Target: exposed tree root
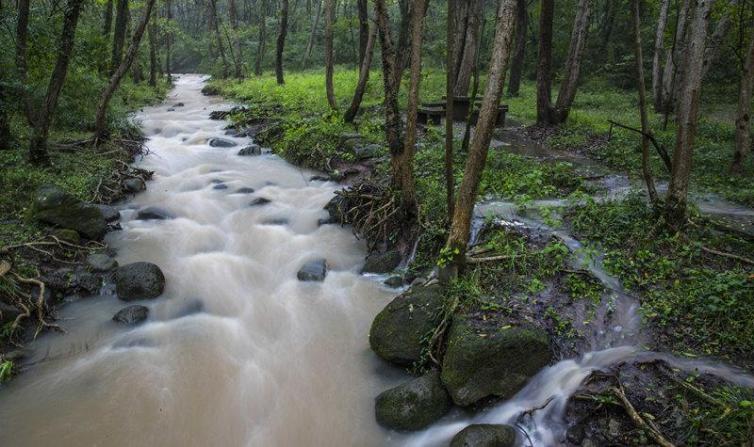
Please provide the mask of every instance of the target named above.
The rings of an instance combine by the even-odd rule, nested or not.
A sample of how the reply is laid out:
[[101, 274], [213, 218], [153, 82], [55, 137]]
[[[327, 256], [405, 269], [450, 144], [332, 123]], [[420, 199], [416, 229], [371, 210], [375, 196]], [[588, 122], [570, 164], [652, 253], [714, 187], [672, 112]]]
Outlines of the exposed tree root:
[[634, 424], [646, 431], [653, 440], [659, 445], [663, 447], [674, 447], [676, 446], [664, 437], [664, 436], [651, 420], [645, 420], [636, 410], [627, 397], [622, 385], [619, 381], [618, 386], [610, 388], [611, 391], [619, 400], [626, 412], [632, 420]]

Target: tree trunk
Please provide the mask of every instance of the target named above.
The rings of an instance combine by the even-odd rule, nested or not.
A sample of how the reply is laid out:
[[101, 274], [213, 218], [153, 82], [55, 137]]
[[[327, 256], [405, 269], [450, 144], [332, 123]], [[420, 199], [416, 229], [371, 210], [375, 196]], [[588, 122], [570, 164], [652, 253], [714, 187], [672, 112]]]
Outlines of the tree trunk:
[[335, 17], [335, 0], [325, 0], [325, 33], [324, 37], [325, 55], [325, 73], [326, 93], [328, 104], [333, 110], [337, 110], [338, 107], [334, 91], [333, 79], [334, 69], [333, 29]]
[[219, 26], [219, 21], [217, 13], [216, 0], [209, 0], [209, 16], [210, 32], [214, 34], [219, 53], [221, 57], [222, 67], [222, 71], [221, 75], [223, 79], [227, 78], [228, 76], [229, 69], [221, 34]]
[[29, 154], [30, 161], [34, 164], [45, 164], [49, 162], [47, 144], [52, 116], [56, 108], [59, 96], [66, 78], [68, 67], [75, 41], [75, 34], [82, 6], [83, 0], [68, 0], [65, 7], [62, 32], [57, 53], [57, 60], [50, 79], [44, 102], [38, 110], [34, 122], [30, 139]]
[[156, 25], [154, 21], [149, 25], [148, 32], [149, 58], [150, 59], [149, 72], [149, 85], [156, 88], [157, 82], [157, 75], [158, 67], [157, 54], [157, 50], [155, 38], [156, 30]]
[[563, 81], [562, 81], [555, 107], [554, 114], [551, 114], [555, 120], [554, 124], [562, 123], [566, 121], [575, 97], [578, 86], [581, 62], [587, 38], [590, 18], [590, 0], [579, 0], [579, 2], [573, 27], [569, 48], [568, 58], [566, 62]]
[[528, 13], [527, 0], [517, 0], [516, 19], [515, 44], [511, 66], [511, 70], [508, 91], [508, 96], [519, 96], [520, 87], [525, 59], [528, 22]]
[[105, 5], [105, 9], [103, 15], [103, 22], [102, 35], [108, 37], [111, 31], [112, 26], [113, 14], [113, 0], [107, 0]]
[[654, 107], [656, 112], [661, 112], [663, 107], [662, 90], [662, 72], [661, 59], [664, 48], [664, 42], [665, 32], [667, 25], [670, 0], [662, 0], [660, 12], [658, 20], [654, 48], [654, 53], [652, 67], [652, 88]]
[[97, 109], [95, 123], [95, 145], [98, 144], [107, 137], [107, 128], [106, 115], [108, 106], [111, 99], [118, 87], [122, 79], [136, 57], [142, 37], [150, 19], [155, 0], [147, 0], [144, 7], [143, 17], [133, 34], [131, 43], [120, 65], [112, 76], [108, 85], [101, 95]]
[[18, 14], [16, 30], [16, 40], [15, 59], [18, 81], [22, 89], [22, 98], [25, 114], [28, 121], [33, 124], [33, 109], [29, 92], [29, 86], [27, 85], [28, 69], [28, 26], [30, 11], [30, 0], [19, 0], [18, 5]]
[[401, 134], [402, 122], [398, 102], [398, 93], [400, 86], [400, 76], [395, 74], [399, 71], [395, 48], [392, 39], [387, 8], [384, 0], [374, 0], [375, 8], [375, 16], [379, 33], [381, 48], [384, 89], [385, 126], [386, 138], [392, 156], [394, 157], [402, 151], [402, 143]]
[[0, 74], [1, 79], [0, 80], [0, 150], [5, 150], [10, 149], [11, 136], [9, 117], [9, 112], [8, 107], [9, 103], [6, 91], [5, 77]]
[[730, 0], [728, 8], [718, 22], [713, 33], [710, 37], [709, 42], [705, 49], [704, 64], [703, 78], [706, 77], [713, 64], [715, 63], [720, 53], [724, 38], [728, 33], [732, 25], [732, 14], [734, 7], [738, 4], [738, 0]]
[[279, 85], [284, 85], [284, 78], [283, 57], [288, 25], [288, 14], [289, 4], [288, 0], [281, 0], [280, 18], [279, 25], [279, 30], [277, 39], [276, 54], [276, 78]]
[[371, 34], [371, 28], [369, 23], [368, 10], [368, 0], [357, 0], [357, 7], [359, 23], [359, 53], [358, 57], [359, 65], [362, 66], [368, 52], [368, 41]]
[[352, 123], [358, 113], [367, 85], [372, 62], [376, 37], [377, 31], [376, 25], [372, 24], [370, 27], [370, 31], [367, 42], [365, 57], [361, 65], [359, 78], [350, 107], [346, 112], [344, 116], [344, 121], [347, 123]]
[[632, 11], [634, 38], [635, 63], [636, 65], [639, 100], [639, 109], [641, 122], [642, 136], [642, 171], [650, 200], [653, 205], [658, 204], [658, 197], [654, 181], [649, 157], [650, 135], [649, 121], [646, 109], [646, 89], [644, 72], [643, 55], [641, 35], [640, 4], [640, 0], [632, 0]]
[[739, 101], [736, 122], [736, 135], [735, 139], [736, 145], [733, 160], [731, 167], [731, 171], [736, 174], [742, 173], [742, 165], [747, 155], [751, 149], [751, 120], [752, 110], [751, 105], [754, 86], [754, 35], [751, 36], [745, 62], [741, 76], [739, 92]]
[[122, 59], [123, 49], [126, 37], [129, 13], [129, 4], [128, 0], [117, 0], [116, 15], [111, 63], [110, 68], [110, 75], [112, 75], [120, 64]]
[[445, 141], [444, 170], [446, 194], [446, 204], [448, 216], [452, 216], [454, 204], [455, 187], [454, 164], [454, 103], [456, 80], [456, 45], [455, 47], [458, 26], [457, 19], [457, 0], [447, 0], [447, 6], [446, 43], [447, 47], [446, 76], [446, 94]]
[[241, 42], [239, 32], [238, 14], [235, 0], [228, 0], [229, 19], [233, 35], [231, 52], [233, 53], [234, 67], [234, 74], [237, 79], [241, 79], [243, 76], [243, 71]]
[[318, 0], [314, 19], [307, 44], [306, 51], [304, 59], [304, 66], [307, 65], [312, 53], [313, 49], [316, 31], [320, 20], [322, 8], [322, 0]]
[[470, 145], [462, 182], [459, 189], [448, 239], [445, 251], [454, 259], [441, 275], [444, 279], [455, 277], [463, 264], [470, 235], [471, 221], [478, 191], [479, 184], [486, 161], [492, 135], [497, 117], [499, 101], [502, 95], [509, 56], [511, 48], [516, 0], [502, 0], [499, 7], [497, 22], [488, 79], [476, 129]]
[[683, 4], [678, 12], [674, 41], [672, 47], [666, 51], [666, 60], [662, 78], [662, 112], [667, 114], [673, 109], [675, 84], [676, 84], [676, 64], [681, 60], [684, 53], [684, 44], [686, 33], [686, 26], [689, 15], [691, 11], [690, 8], [694, 0], [683, 0]]
[[552, 46], [553, 34], [554, 0], [541, 0], [540, 5], [539, 36], [538, 53], [537, 82], [537, 125], [550, 125], [552, 121], [551, 117], [552, 113], [551, 95], [552, 73]]
[[172, 69], [171, 60], [172, 38], [172, 31], [170, 31], [171, 24], [173, 16], [172, 11], [172, 7], [171, 0], [166, 0], [166, 12], [168, 24], [168, 30], [165, 37], [166, 53], [166, 58], [165, 63], [166, 71], [168, 82], [172, 82]]
[[689, 34], [683, 57], [683, 73], [677, 111], [677, 119], [676, 142], [673, 155], [671, 178], [666, 205], [666, 218], [669, 223], [677, 227], [682, 225], [686, 219], [687, 199], [692, 161], [693, 148], [697, 130], [699, 106], [703, 71], [703, 61], [711, 6], [714, 0], [692, 0], [695, 5], [689, 28]]
[[261, 0], [261, 5], [259, 9], [259, 39], [255, 64], [255, 73], [258, 77], [262, 75], [262, 66], [266, 49], [266, 40], [267, 36], [266, 29], [266, 4], [265, 0]]
[[471, 0], [468, 10], [468, 17], [466, 27], [466, 35], [463, 41], [463, 46], [457, 48], [458, 51], [459, 63], [454, 91], [456, 96], [467, 96], [476, 58], [476, 54], [479, 48], [479, 42], [480, 38], [479, 33], [481, 25], [484, 4], [484, 0]]

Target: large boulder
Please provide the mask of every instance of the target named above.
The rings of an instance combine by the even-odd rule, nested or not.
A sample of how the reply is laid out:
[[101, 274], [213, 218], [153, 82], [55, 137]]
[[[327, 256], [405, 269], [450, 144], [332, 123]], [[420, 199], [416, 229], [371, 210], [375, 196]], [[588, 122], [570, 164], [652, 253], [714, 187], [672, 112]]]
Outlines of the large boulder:
[[377, 397], [375, 402], [376, 418], [379, 424], [391, 429], [405, 431], [422, 429], [434, 422], [446, 414], [452, 405], [449, 397], [441, 382], [439, 372], [434, 370], [426, 374], [382, 393]]
[[304, 264], [297, 274], [298, 280], [306, 282], [323, 282], [327, 274], [327, 263], [325, 259], [318, 259], [316, 260], [310, 261]]
[[209, 146], [213, 147], [214, 148], [228, 148], [237, 146], [237, 143], [233, 141], [221, 138], [211, 138], [209, 141]]
[[238, 152], [239, 157], [240, 156], [257, 156], [262, 154], [262, 150], [260, 146], [255, 144], [251, 144], [251, 145], [245, 147]]
[[121, 300], [130, 301], [156, 298], [163, 293], [165, 285], [165, 278], [163, 273], [157, 265], [146, 262], [138, 262], [119, 267], [116, 271], [116, 293]]
[[517, 444], [517, 438], [516, 429], [508, 425], [480, 424], [475, 424], [467, 427], [453, 437], [449, 447], [515, 447]]
[[107, 230], [107, 223], [100, 209], [95, 206], [82, 201], [55, 186], [49, 185], [40, 188], [37, 192], [31, 208], [31, 215], [34, 220], [59, 227], [74, 230], [88, 239], [97, 240], [103, 237]]
[[373, 351], [382, 358], [395, 364], [407, 366], [412, 364], [421, 358], [424, 345], [423, 340], [434, 329], [444, 302], [443, 290], [438, 285], [434, 285], [427, 287], [415, 287], [396, 298], [390, 303], [377, 315], [372, 324], [369, 335], [370, 345]]
[[460, 315], [454, 318], [449, 332], [447, 349], [442, 364], [442, 380], [455, 403], [461, 406], [468, 406], [482, 399], [493, 396], [504, 398], [510, 398], [524, 386], [528, 380], [552, 360], [549, 337], [543, 330], [529, 327], [512, 326], [496, 317], [474, 319], [473, 317]]
[[362, 269], [362, 273], [372, 273], [381, 274], [388, 273], [396, 269], [400, 264], [402, 260], [402, 255], [396, 250], [390, 250], [383, 253], [375, 252], [368, 255], [365, 261], [365, 263]]

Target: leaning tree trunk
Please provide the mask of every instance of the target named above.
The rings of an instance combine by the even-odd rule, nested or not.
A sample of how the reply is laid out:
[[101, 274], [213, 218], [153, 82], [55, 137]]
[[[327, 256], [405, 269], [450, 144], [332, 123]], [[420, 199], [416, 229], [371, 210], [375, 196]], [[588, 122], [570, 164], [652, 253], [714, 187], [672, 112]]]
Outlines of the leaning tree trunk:
[[335, 96], [333, 83], [334, 65], [333, 32], [333, 28], [335, 16], [335, 0], [325, 0], [325, 32], [324, 39], [325, 53], [324, 57], [325, 61], [325, 74], [326, 94], [328, 103], [331, 109], [337, 110], [338, 106]]
[[148, 32], [149, 60], [150, 60], [149, 69], [149, 80], [148, 82], [151, 87], [156, 87], [157, 83], [157, 73], [158, 69], [157, 50], [155, 36], [156, 32], [156, 25], [154, 21], [149, 25]]
[[581, 62], [587, 38], [590, 18], [590, 0], [579, 0], [578, 8], [576, 14], [571, 37], [568, 56], [566, 63], [563, 80], [561, 84], [554, 110], [550, 117], [554, 119], [553, 124], [559, 124], [566, 121], [575, 97], [578, 86]]
[[678, 13], [678, 17], [673, 45], [666, 52], [665, 65], [662, 77], [662, 112], [668, 114], [672, 111], [674, 102], [674, 92], [676, 89], [676, 66], [683, 58], [685, 52], [686, 28], [687, 23], [691, 9], [691, 5], [695, 0], [683, 0], [683, 3]]
[[222, 67], [222, 78], [227, 78], [229, 69], [222, 38], [220, 31], [219, 20], [217, 13], [216, 0], [210, 0], [209, 3], [210, 27], [210, 31], [215, 35], [218, 51], [221, 57]]
[[511, 70], [508, 88], [508, 96], [519, 96], [520, 87], [525, 59], [528, 22], [528, 15], [527, 0], [517, 0], [516, 18], [515, 25], [516, 29], [515, 34], [515, 44], [511, 66]]
[[652, 87], [653, 99], [655, 111], [660, 112], [663, 106], [662, 91], [662, 74], [661, 59], [664, 48], [664, 42], [665, 32], [667, 25], [670, 0], [662, 0], [657, 26], [654, 48], [654, 52], [652, 66]]
[[316, 32], [320, 20], [322, 8], [322, 0], [318, 0], [314, 19], [307, 44], [306, 50], [304, 58], [304, 66], [307, 66], [309, 60], [313, 49]]
[[75, 34], [82, 6], [83, 0], [68, 0], [65, 7], [62, 32], [57, 53], [57, 60], [50, 79], [44, 102], [37, 111], [30, 139], [29, 154], [30, 161], [34, 164], [45, 164], [49, 162], [47, 144], [52, 116], [56, 108], [59, 96], [65, 81], [70, 60], [75, 41]]
[[110, 69], [110, 75], [112, 75], [120, 64], [122, 59], [123, 49], [126, 37], [129, 13], [129, 4], [128, 0], [117, 0], [115, 26], [113, 40], [113, 45]]
[[242, 53], [240, 36], [239, 35], [239, 29], [238, 14], [235, 0], [229, 0], [228, 5], [229, 19], [233, 35], [231, 52], [234, 53], [234, 74], [237, 79], [241, 79], [243, 75]]
[[367, 49], [369, 37], [371, 36], [371, 28], [369, 23], [368, 8], [368, 0], [357, 0], [357, 7], [359, 23], [359, 66], [363, 65], [364, 60], [367, 56], [368, 49]]
[[714, 0], [692, 0], [695, 4], [689, 28], [689, 34], [684, 54], [682, 67], [683, 73], [676, 116], [677, 120], [676, 141], [673, 156], [671, 177], [666, 204], [666, 218], [669, 223], [676, 227], [682, 226], [686, 219], [687, 201], [694, 143], [697, 131], [698, 117], [703, 71], [703, 61], [711, 6]]
[[377, 31], [376, 25], [372, 24], [370, 26], [370, 31], [367, 42], [365, 58], [362, 62], [360, 70], [359, 78], [350, 107], [346, 112], [344, 116], [344, 121], [347, 123], [352, 123], [358, 113], [367, 85], [372, 62], [376, 37]]
[[739, 101], [736, 122], [736, 138], [735, 136], [736, 147], [731, 167], [731, 171], [736, 174], [740, 174], [743, 170], [742, 165], [747, 155], [751, 149], [751, 136], [752, 94], [754, 87], [754, 36], [751, 36], [746, 58], [741, 76], [739, 92]]
[[452, 256], [441, 275], [445, 279], [455, 277], [464, 263], [466, 250], [470, 237], [471, 221], [482, 174], [485, 165], [498, 111], [498, 105], [502, 94], [511, 46], [516, 6], [516, 0], [502, 0], [499, 6], [496, 29], [490, 64], [488, 79], [476, 129], [470, 145], [462, 182], [459, 189], [445, 252]]
[[262, 66], [266, 49], [266, 41], [267, 37], [266, 26], [266, 0], [260, 0], [261, 4], [259, 10], [259, 31], [258, 44], [255, 65], [255, 73], [258, 77], [262, 75]]
[[539, 35], [537, 77], [537, 125], [550, 125], [552, 121], [551, 117], [552, 113], [551, 93], [552, 75], [552, 46], [553, 34], [554, 0], [541, 0], [540, 5]]
[[483, 0], [473, 0], [468, 8], [468, 16], [466, 26], [466, 35], [463, 41], [463, 46], [457, 48], [460, 61], [456, 75], [456, 79], [454, 91], [455, 96], [467, 96], [476, 59], [476, 54], [479, 49], [480, 33], [484, 2]]
[[375, 8], [375, 17], [379, 33], [381, 48], [384, 91], [385, 126], [386, 138], [392, 157], [402, 152], [402, 143], [401, 132], [402, 124], [398, 101], [398, 93], [400, 86], [399, 78], [395, 74], [398, 70], [396, 52], [392, 38], [387, 8], [384, 0], [374, 0]]
[[448, 216], [452, 216], [454, 203], [455, 186], [454, 165], [454, 113], [456, 77], [456, 35], [458, 26], [457, 19], [457, 0], [447, 0], [447, 15], [446, 34], [447, 55], [446, 66], [446, 97], [445, 138], [444, 169], [446, 196], [446, 204]]
[[276, 78], [278, 85], [284, 85], [284, 74], [283, 59], [285, 43], [288, 27], [288, 16], [289, 4], [288, 0], [281, 0], [280, 18], [276, 49], [276, 60], [275, 64], [276, 72]]
[[649, 158], [650, 133], [649, 122], [646, 107], [646, 90], [643, 59], [643, 55], [641, 35], [640, 0], [632, 0], [632, 11], [634, 38], [635, 61], [637, 72], [637, 78], [639, 98], [639, 109], [641, 122], [642, 138], [642, 171], [650, 200], [653, 206], [658, 203], [658, 197], [655, 185]]
[[103, 141], [107, 136], [107, 128], [106, 115], [108, 106], [111, 99], [118, 87], [121, 81], [136, 57], [142, 37], [149, 22], [154, 4], [156, 0], [146, 0], [142, 19], [133, 34], [131, 43], [120, 65], [112, 76], [108, 85], [101, 95], [97, 109], [95, 121], [95, 146]]

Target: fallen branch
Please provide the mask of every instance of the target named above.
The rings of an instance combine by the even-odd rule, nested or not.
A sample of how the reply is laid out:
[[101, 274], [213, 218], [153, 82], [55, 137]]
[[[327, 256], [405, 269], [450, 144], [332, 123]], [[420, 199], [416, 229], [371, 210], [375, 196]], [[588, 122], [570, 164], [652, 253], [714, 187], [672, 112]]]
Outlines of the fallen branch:
[[750, 265], [754, 265], [754, 260], [741, 256], [730, 253], [720, 251], [703, 246], [701, 246], [701, 251], [711, 254], [736, 260]]
[[619, 382], [617, 387], [611, 387], [610, 390], [620, 401], [625, 410], [634, 423], [639, 427], [645, 430], [652, 438], [656, 443], [662, 447], [675, 447], [675, 445], [666, 439], [655, 425], [651, 421], [647, 421], [638, 413], [625, 394], [622, 384]]
[[628, 126], [617, 122], [612, 120], [607, 121], [613, 126], [636, 132], [647, 138], [652, 144], [655, 148], [658, 154], [663, 161], [665, 168], [669, 174], [672, 170], [672, 162], [670, 157], [667, 151], [656, 139], [652, 133], [645, 133], [640, 129]]
[[465, 261], [469, 264], [479, 264], [489, 262], [495, 262], [499, 261], [515, 259], [520, 257], [524, 255], [498, 255], [500, 256], [482, 257], [475, 257], [467, 256]]

